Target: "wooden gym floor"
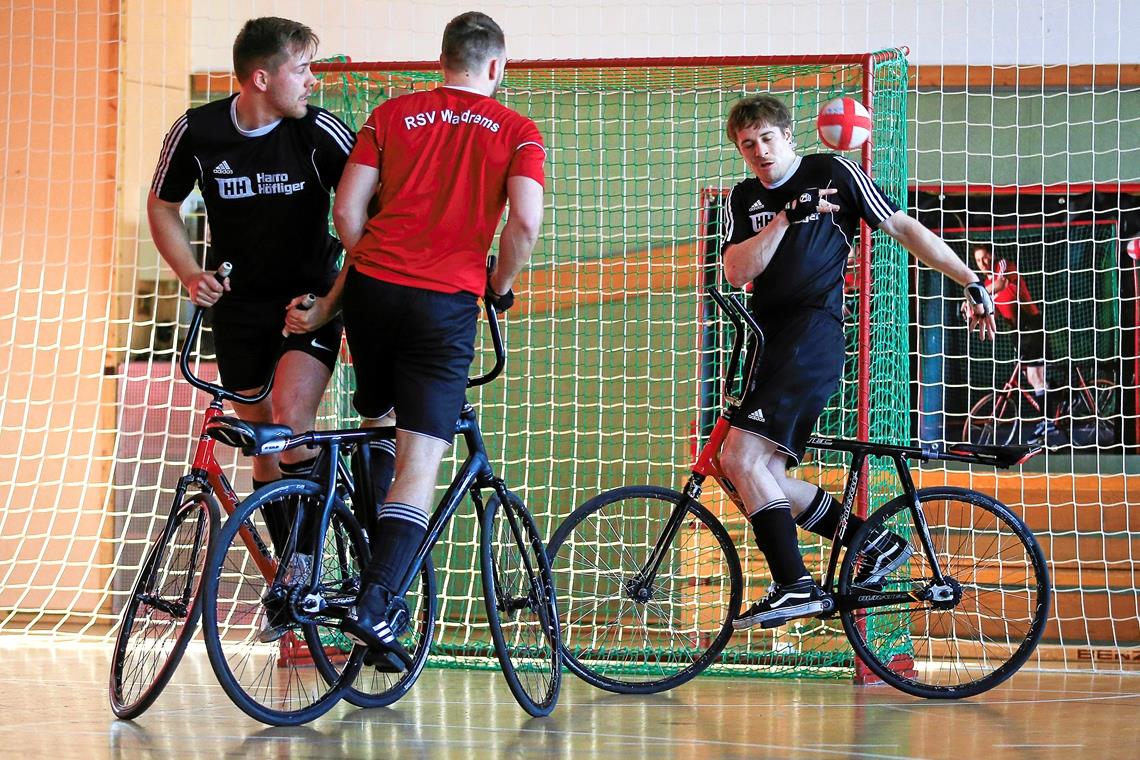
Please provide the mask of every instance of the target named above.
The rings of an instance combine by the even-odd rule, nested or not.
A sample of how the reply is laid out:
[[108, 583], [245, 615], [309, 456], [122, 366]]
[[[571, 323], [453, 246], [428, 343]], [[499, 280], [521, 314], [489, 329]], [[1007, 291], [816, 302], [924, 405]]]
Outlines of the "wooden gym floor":
[[925, 702], [884, 687], [856, 687], [847, 682], [701, 678], [670, 693], [646, 697], [613, 695], [596, 690], [566, 673], [559, 706], [549, 719], [531, 719], [515, 704], [499, 672], [428, 669], [408, 696], [391, 708], [364, 711], [343, 703], [311, 725], [295, 728], [269, 728], [250, 719], [233, 706], [215, 682], [203, 649], [195, 642], [171, 684], [150, 710], [133, 723], [114, 719], [105, 695], [110, 644], [52, 644], [34, 639], [0, 637], [0, 710], [0, 757], [27, 758], [384, 758], [607, 758], [665, 760], [672, 758], [952, 758], [956, 760], [1000, 760], [1006, 758], [1136, 758], [1140, 741], [1140, 675], [1104, 675], [1025, 672], [985, 695], [961, 702]]

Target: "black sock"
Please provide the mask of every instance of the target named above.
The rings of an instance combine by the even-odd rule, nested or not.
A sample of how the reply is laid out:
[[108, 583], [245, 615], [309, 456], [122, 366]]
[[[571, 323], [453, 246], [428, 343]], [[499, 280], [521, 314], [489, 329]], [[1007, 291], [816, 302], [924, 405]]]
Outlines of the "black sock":
[[378, 507], [384, 504], [388, 490], [391, 484], [395, 462], [395, 442], [391, 438], [369, 442], [370, 454], [370, 468], [374, 497], [374, 502]]
[[[311, 555], [315, 554], [315, 535], [317, 528], [317, 512], [319, 508], [317, 500], [310, 500], [310, 508], [305, 511], [305, 519], [299, 530], [296, 552]], [[308, 479], [318, 457], [314, 456], [307, 459], [292, 463], [280, 462], [279, 467], [284, 478], [297, 478]], [[290, 524], [296, 516], [296, 504], [292, 504], [288, 512], [288, 517]]]
[[795, 522], [791, 515], [789, 502], [785, 498], [770, 502], [749, 517], [756, 539], [757, 545], [767, 560], [773, 580], [776, 584], [783, 585], [797, 580], [808, 574], [798, 547], [798, 541]]
[[[293, 514], [285, 509], [285, 504], [275, 502], [272, 506], [263, 510], [263, 516], [276, 556], [280, 556], [287, 541]], [[276, 482], [278, 478], [262, 481], [255, 478], [252, 482], [254, 491], [264, 486]]]
[[[821, 488], [817, 488], [817, 494], [807, 509], [798, 516], [795, 521], [797, 525], [809, 531], [829, 539], [834, 538], [843, 508], [831, 495]], [[859, 527], [864, 523], [863, 519], [851, 513], [848, 519], [847, 528], [841, 540], [842, 546], [849, 546], [851, 538]]]
[[372, 538], [372, 556], [369, 564], [361, 574], [365, 591], [370, 585], [379, 584], [392, 593], [396, 592], [426, 534], [428, 517], [422, 510], [409, 505], [398, 503], [387, 503], [379, 510], [377, 521], [377, 535]]

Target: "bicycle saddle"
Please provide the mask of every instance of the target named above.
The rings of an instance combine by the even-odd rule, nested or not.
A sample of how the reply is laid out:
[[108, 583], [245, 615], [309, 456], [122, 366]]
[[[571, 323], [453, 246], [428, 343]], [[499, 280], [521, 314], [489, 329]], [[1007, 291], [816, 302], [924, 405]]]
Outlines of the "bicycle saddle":
[[251, 456], [280, 452], [285, 448], [286, 441], [294, 435], [290, 427], [279, 424], [247, 422], [231, 416], [222, 416], [213, 418], [204, 429], [209, 436], [227, 445], [240, 448], [243, 454]]

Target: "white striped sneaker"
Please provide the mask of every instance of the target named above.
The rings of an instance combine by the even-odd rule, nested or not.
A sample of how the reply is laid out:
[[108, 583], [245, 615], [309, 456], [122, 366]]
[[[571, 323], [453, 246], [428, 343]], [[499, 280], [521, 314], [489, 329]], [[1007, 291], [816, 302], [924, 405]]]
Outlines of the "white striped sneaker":
[[905, 539], [892, 532], [884, 530], [865, 545], [856, 559], [858, 568], [854, 580], [855, 585], [863, 587], [882, 587], [883, 578], [900, 567], [913, 555], [913, 549]]
[[350, 640], [368, 649], [363, 662], [385, 672], [403, 672], [411, 667], [413, 660], [410, 654], [393, 633], [387, 616], [388, 604], [388, 593], [376, 584], [365, 588], [355, 604], [348, 612], [342, 623], [343, 632]]
[[733, 618], [732, 625], [735, 630], [747, 629], [759, 625], [764, 628], [776, 627], [796, 618], [817, 616], [832, 610], [835, 606], [833, 598], [819, 587], [810, 576], [805, 576], [797, 580], [783, 585], [773, 584], [764, 599], [754, 604]]

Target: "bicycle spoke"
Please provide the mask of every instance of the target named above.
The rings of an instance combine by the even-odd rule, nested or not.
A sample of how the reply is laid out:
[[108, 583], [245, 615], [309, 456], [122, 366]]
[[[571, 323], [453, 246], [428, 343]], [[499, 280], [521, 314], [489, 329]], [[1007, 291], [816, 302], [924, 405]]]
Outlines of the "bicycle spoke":
[[[292, 568], [292, 540], [287, 546], [271, 582], [240, 536], [238, 520], [228, 523], [221, 535], [215, 561], [220, 563], [209, 581], [209, 604], [206, 610], [206, 638], [212, 664], [224, 688], [237, 705], [256, 719], [280, 726], [311, 720], [332, 706], [359, 666], [358, 658], [351, 673], [343, 673], [352, 661], [343, 651], [346, 641], [340, 629], [339, 603], [358, 576], [356, 557], [366, 551], [362, 534], [348, 510], [337, 501], [320, 552], [316, 590], [306, 591], [312, 575]], [[299, 498], [312, 499], [301, 512], [319, 509], [319, 485], [300, 480], [282, 481], [280, 486], [241, 508], [249, 514], [243, 526], [268, 536], [264, 513], [289, 507]], [[318, 614], [305, 613], [301, 601], [314, 596], [323, 611]]]
[[486, 506], [481, 544], [481, 558], [489, 624], [503, 673], [516, 699], [532, 715], [548, 715], [557, 700], [561, 679], [560, 650], [552, 600], [548, 597], [553, 585], [541, 546], [537, 541], [534, 525], [521, 500], [512, 493], [505, 502], [495, 496]]
[[697, 504], [662, 553], [654, 577], [643, 577], [661, 532], [684, 497], [663, 489], [629, 487], [600, 495], [575, 511], [557, 531], [550, 548], [562, 614], [564, 646], [571, 669], [596, 686], [621, 692], [652, 693], [683, 683], [709, 665], [730, 637], [729, 610], [738, 606], [741, 592], [735, 551], [723, 528]]
[[175, 513], [168, 530], [164, 531], [146, 559], [131, 596], [124, 606], [111, 667], [110, 696], [113, 709], [118, 717], [136, 718], [153, 702], [171, 676], [195, 628], [200, 609], [197, 604], [198, 589], [206, 559], [212, 525], [216, 522], [217, 506], [206, 494], [191, 496]]
[[[967, 696], [993, 687], [1013, 673], [1031, 654], [1044, 629], [1049, 592], [1043, 556], [1028, 530], [1001, 504], [981, 494], [954, 488], [934, 488], [920, 492], [920, 500], [939, 565], [946, 580], [941, 603], [933, 601], [843, 613], [844, 626], [860, 657], [891, 685], [921, 696]], [[915, 552], [908, 562], [885, 578], [885, 590], [908, 592], [920, 597], [936, 585], [926, 556], [915, 536], [910, 536]], [[898, 499], [877, 512], [855, 540], [860, 541], [883, 527], [902, 535], [911, 532], [909, 508]], [[848, 587], [855, 562], [845, 560], [840, 583], [841, 591]]]

